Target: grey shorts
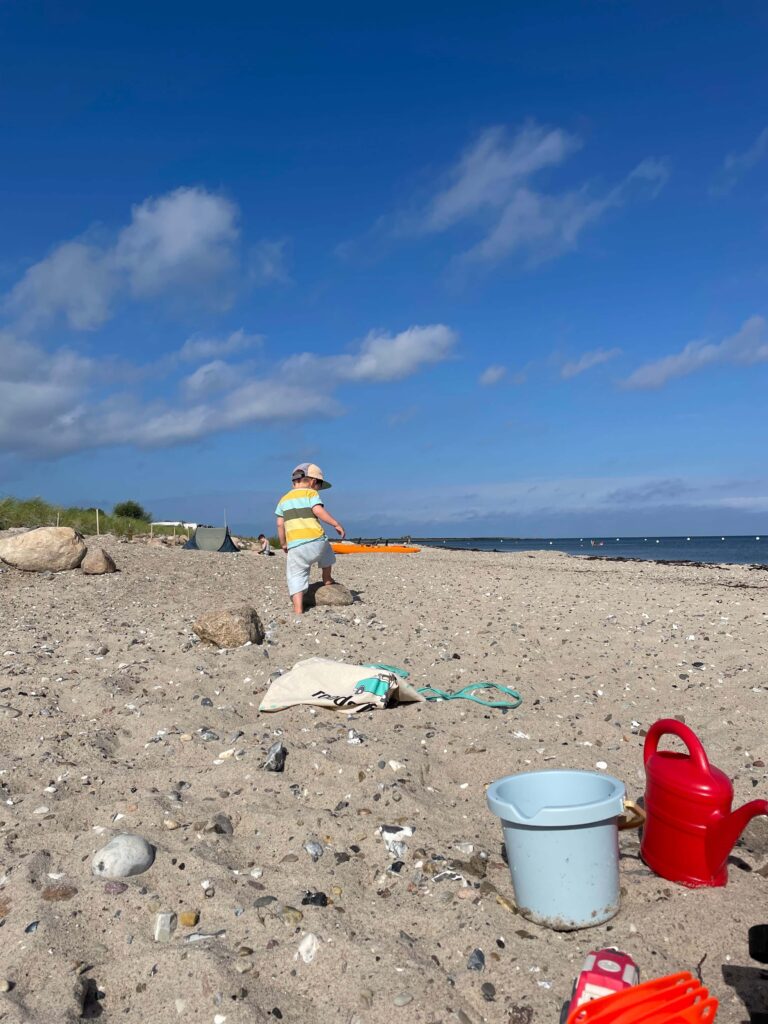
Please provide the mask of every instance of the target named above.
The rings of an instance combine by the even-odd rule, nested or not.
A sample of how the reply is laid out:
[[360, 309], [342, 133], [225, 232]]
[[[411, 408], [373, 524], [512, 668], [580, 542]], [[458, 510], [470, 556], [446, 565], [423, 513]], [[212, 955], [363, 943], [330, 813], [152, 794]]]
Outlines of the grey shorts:
[[313, 564], [317, 564], [321, 569], [330, 567], [335, 563], [336, 558], [328, 539], [324, 538], [304, 543], [288, 550], [287, 557], [287, 563], [286, 570], [289, 595], [305, 592], [308, 588], [310, 569]]

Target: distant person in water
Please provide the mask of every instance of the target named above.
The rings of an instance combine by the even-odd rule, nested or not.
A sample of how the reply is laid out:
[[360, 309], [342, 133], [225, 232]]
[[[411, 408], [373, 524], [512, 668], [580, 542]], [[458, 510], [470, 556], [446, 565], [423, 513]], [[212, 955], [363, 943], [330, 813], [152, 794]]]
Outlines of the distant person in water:
[[331, 484], [326, 480], [320, 467], [311, 463], [301, 463], [292, 472], [292, 489], [281, 498], [275, 510], [277, 531], [282, 549], [287, 555], [287, 581], [294, 612], [300, 616], [303, 612], [304, 594], [308, 588], [311, 565], [317, 564], [322, 572], [323, 585], [333, 584], [332, 567], [336, 559], [321, 523], [326, 523], [333, 527], [342, 540], [346, 535], [342, 525], [327, 512], [318, 492], [330, 488]]

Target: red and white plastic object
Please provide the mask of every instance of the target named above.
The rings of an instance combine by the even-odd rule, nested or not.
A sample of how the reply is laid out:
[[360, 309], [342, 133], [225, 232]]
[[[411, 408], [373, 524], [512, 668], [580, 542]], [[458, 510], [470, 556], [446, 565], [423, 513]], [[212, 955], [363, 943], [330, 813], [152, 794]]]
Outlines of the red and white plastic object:
[[573, 996], [569, 1008], [570, 1012], [585, 1003], [629, 988], [639, 983], [639, 969], [631, 957], [615, 948], [611, 947], [590, 952], [585, 960], [584, 966], [576, 981]]

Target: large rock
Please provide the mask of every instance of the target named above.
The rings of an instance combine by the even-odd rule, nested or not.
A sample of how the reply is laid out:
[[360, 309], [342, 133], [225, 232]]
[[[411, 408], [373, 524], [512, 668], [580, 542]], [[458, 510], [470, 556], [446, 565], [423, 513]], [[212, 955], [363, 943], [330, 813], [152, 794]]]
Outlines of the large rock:
[[325, 585], [321, 583], [310, 584], [305, 596], [304, 607], [321, 606], [338, 606], [353, 605], [354, 597], [351, 591], [342, 584], [336, 583]]
[[260, 644], [264, 641], [264, 629], [256, 610], [248, 605], [234, 608], [214, 610], [204, 613], [193, 623], [192, 628], [199, 638], [220, 648], [235, 648], [249, 642]]
[[50, 571], [55, 572], [70, 570], [78, 567], [84, 559], [87, 549], [82, 536], [70, 527], [42, 527], [0, 541], [0, 560], [20, 570], [36, 572]]
[[102, 548], [96, 548], [90, 547], [86, 555], [81, 564], [81, 569], [84, 574], [100, 574], [113, 573], [117, 571], [116, 564], [110, 555]]
[[141, 836], [127, 833], [116, 836], [94, 855], [91, 864], [92, 872], [95, 876], [107, 879], [117, 879], [141, 874], [151, 867], [155, 858], [155, 848]]

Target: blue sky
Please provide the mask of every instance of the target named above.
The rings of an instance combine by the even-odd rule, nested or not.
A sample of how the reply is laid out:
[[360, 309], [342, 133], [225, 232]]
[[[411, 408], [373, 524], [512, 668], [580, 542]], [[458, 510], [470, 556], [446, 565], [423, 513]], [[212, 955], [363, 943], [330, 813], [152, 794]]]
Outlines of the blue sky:
[[294, 5], [284, 13], [252, 5], [182, 3], [115, 5], [32, 1], [0, 4], [0, 493], [106, 507], [131, 497], [159, 516], [221, 522], [270, 531], [273, 507], [295, 462], [316, 460], [334, 484], [327, 504], [354, 534], [583, 534], [767, 532], [768, 287], [768, 12], [758, 3], [609, 3]]

